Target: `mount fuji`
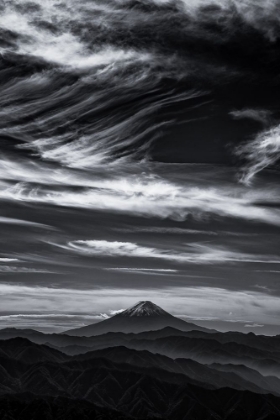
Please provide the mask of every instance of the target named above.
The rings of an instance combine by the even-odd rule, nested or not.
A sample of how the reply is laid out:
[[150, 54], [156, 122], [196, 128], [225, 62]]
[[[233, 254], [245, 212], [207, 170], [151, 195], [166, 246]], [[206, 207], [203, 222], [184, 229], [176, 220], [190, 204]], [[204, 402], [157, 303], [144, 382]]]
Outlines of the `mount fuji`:
[[150, 301], [141, 301], [135, 305], [103, 321], [80, 328], [66, 331], [63, 333], [72, 336], [92, 336], [105, 334], [111, 332], [134, 333], [138, 333], [146, 331], [150, 331], [159, 330], [167, 327], [171, 327], [183, 331], [189, 331], [194, 330], [208, 332], [212, 332], [212, 331], [194, 324], [186, 322], [172, 315]]

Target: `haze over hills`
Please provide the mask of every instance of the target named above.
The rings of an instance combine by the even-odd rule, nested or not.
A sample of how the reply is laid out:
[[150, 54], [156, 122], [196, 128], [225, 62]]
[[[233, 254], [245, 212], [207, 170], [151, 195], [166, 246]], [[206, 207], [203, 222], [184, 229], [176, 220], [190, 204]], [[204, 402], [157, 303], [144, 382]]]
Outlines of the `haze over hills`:
[[222, 365], [204, 365], [189, 359], [174, 359], [147, 351], [139, 351], [117, 346], [79, 356], [70, 356], [44, 345], [38, 345], [22, 338], [0, 341], [0, 362], [1, 366], [0, 385], [0, 419], [27, 420], [40, 418], [38, 412], [40, 404], [42, 419], [74, 419], [116, 419], [125, 418], [138, 419], [197, 420], [213, 419], [220, 420], [268, 420], [280, 418], [279, 379], [272, 377], [264, 377], [256, 371], [240, 366]]
[[205, 330], [175, 317], [149, 301], [142, 301], [107, 320], [62, 334], [44, 334], [34, 330], [0, 329], [0, 418], [11, 420], [90, 420], [94, 419], [107, 420], [135, 419], [180, 420], [280, 420], [280, 364], [279, 337], [257, 336], [253, 334], [223, 333], [212, 330]]
[[148, 331], [159, 330], [167, 327], [171, 327], [183, 331], [188, 331], [197, 330], [207, 332], [211, 332], [211, 330], [186, 322], [170, 314], [152, 302], [148, 301], [142, 301], [122, 312], [117, 314], [110, 318], [100, 322], [76, 329], [68, 330], [65, 333], [72, 336], [87, 336], [85, 337], [100, 335], [110, 332], [137, 333]]

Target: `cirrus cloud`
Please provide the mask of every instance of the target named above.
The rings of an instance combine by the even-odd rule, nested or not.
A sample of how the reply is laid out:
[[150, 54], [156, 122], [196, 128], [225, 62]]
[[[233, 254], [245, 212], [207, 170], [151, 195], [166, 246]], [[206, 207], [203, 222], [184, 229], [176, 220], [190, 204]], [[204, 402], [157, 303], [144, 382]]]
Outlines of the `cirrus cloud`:
[[77, 240], [72, 241], [65, 245], [56, 245], [62, 248], [86, 256], [92, 257], [96, 256], [115, 257], [146, 258], [152, 258], [180, 263], [195, 263], [204, 264], [236, 262], [251, 263], [259, 263], [280, 264], [280, 258], [276, 256], [272, 256], [251, 254], [244, 253], [228, 249], [224, 247], [217, 247], [203, 244], [195, 243], [185, 245], [183, 249], [177, 250], [163, 249], [145, 246], [130, 242], [125, 242], [101, 240]]
[[[168, 218], [179, 221], [187, 219], [190, 215], [198, 220], [203, 220], [213, 216], [242, 219], [246, 221], [256, 221], [280, 226], [280, 214], [278, 208], [272, 208], [270, 204], [279, 202], [279, 188], [272, 185], [264, 191], [262, 187], [250, 190], [239, 184], [233, 184], [223, 179], [230, 175], [222, 171], [218, 175], [209, 168], [201, 172], [199, 182], [194, 181], [191, 173], [186, 173], [186, 182], [182, 183], [177, 180], [168, 180], [162, 176], [141, 172], [141, 164], [133, 175], [119, 167], [117, 173], [112, 166], [109, 175], [99, 168], [92, 174], [82, 171], [76, 171], [72, 169], [60, 169], [54, 171], [52, 166], [42, 164], [38, 166], [29, 162], [13, 162], [6, 158], [0, 160], [1, 177], [0, 182], [0, 199], [23, 202], [47, 204], [54, 206], [107, 211], [147, 217]], [[221, 178], [218, 182], [208, 183], [212, 176]], [[240, 149], [240, 153], [244, 154], [246, 150]], [[261, 202], [262, 206], [257, 205]]]

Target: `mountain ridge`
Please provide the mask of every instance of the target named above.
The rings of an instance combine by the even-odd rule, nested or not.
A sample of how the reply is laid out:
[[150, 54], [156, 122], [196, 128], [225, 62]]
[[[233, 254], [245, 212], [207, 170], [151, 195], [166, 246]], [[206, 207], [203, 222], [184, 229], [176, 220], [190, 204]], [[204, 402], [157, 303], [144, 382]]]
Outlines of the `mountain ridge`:
[[[99, 351], [94, 355], [98, 358], [92, 358], [93, 354], [87, 356], [71, 358], [65, 357], [65, 361], [58, 360], [54, 361], [52, 355], [58, 353], [49, 348], [50, 359], [44, 361], [34, 361], [27, 364], [22, 361], [8, 357], [2, 360], [3, 374], [0, 383], [0, 408], [4, 407], [2, 413], [11, 415], [16, 405], [5, 402], [20, 399], [21, 392], [30, 393], [31, 403], [28, 417], [19, 417], [16, 409], [13, 419], [24, 418], [29, 419], [32, 412], [34, 413], [34, 401], [41, 400], [41, 408], [46, 400], [59, 401], [63, 398], [72, 400], [78, 412], [85, 403], [99, 411], [100, 419], [125, 416], [136, 418], [164, 418], [170, 420], [182, 420], [186, 418], [193, 420], [204, 420], [212, 418], [219, 420], [229, 419], [234, 420], [263, 420], [272, 416], [280, 416], [280, 398], [270, 393], [257, 393], [251, 390], [234, 389], [227, 386], [220, 387], [222, 383], [200, 382], [187, 376], [182, 375], [178, 372], [171, 372], [172, 365], [180, 363], [177, 368], [191, 369], [195, 366], [199, 369], [203, 369], [206, 375], [209, 368], [189, 361], [174, 361], [144, 352], [131, 351], [124, 348], [116, 348], [116, 352], [112, 349], [103, 354]], [[18, 355], [21, 346], [32, 345], [25, 340], [18, 340], [18, 351], [15, 350], [15, 342], [0, 342], [0, 346], [13, 353]], [[71, 417], [66, 405], [60, 408], [62, 416], [66, 412], [70, 418], [96, 418], [84, 416], [82, 411], [79, 417]], [[213, 372], [212, 381], [217, 374], [221, 378], [234, 379], [233, 375]], [[46, 418], [64, 419], [64, 417], [53, 417], [49, 414]], [[148, 356], [151, 366], [144, 361]], [[239, 385], [247, 386], [244, 380]], [[23, 404], [29, 404], [26, 397]], [[147, 366], [143, 370], [142, 361]], [[255, 408], [251, 416], [251, 407]], [[236, 409], [232, 413], [232, 405]], [[21, 379], [16, 382], [15, 378]]]
[[[270, 370], [275, 372], [280, 359], [276, 346], [274, 352], [255, 349], [241, 345], [236, 346], [230, 341], [224, 343], [211, 339], [215, 334], [204, 334], [207, 339], [181, 336], [172, 336], [152, 339], [153, 331], [141, 337], [125, 337], [129, 339], [119, 346], [119, 334], [107, 343], [103, 349], [95, 350], [88, 349], [87, 353], [73, 356], [65, 354], [62, 349], [54, 349], [48, 345], [36, 344], [26, 338], [16, 338], [0, 340], [0, 418], [7, 415], [9, 420], [28, 420], [37, 409], [34, 405], [39, 399], [43, 408], [46, 401], [52, 401], [52, 414], [41, 418], [45, 420], [83, 419], [100, 418], [99, 420], [129, 416], [135, 419], [154, 418], [170, 420], [209, 420], [213, 417], [217, 420], [270, 420], [280, 418], [279, 378], [260, 374], [261, 366], [256, 369], [248, 367], [249, 362], [263, 364], [265, 370], [269, 356], [276, 360]], [[55, 401], [66, 398], [76, 404], [77, 416], [73, 417], [68, 409], [70, 402], [61, 403], [57, 409]], [[32, 401], [11, 404], [22, 392], [33, 393]], [[92, 343], [100, 338], [73, 337], [77, 340], [91, 340]], [[143, 316], [131, 317], [137, 319], [161, 318], [161, 316]], [[99, 407], [105, 411], [98, 413], [99, 417], [90, 417]], [[246, 365], [235, 365], [242, 360], [247, 361]], [[194, 360], [200, 355], [202, 361]], [[205, 358], [209, 352], [208, 363]], [[25, 410], [28, 415], [23, 417]], [[132, 319], [128, 316], [122, 319]], [[55, 412], [56, 408], [58, 413], [57, 418]], [[41, 419], [33, 416], [34, 420]]]

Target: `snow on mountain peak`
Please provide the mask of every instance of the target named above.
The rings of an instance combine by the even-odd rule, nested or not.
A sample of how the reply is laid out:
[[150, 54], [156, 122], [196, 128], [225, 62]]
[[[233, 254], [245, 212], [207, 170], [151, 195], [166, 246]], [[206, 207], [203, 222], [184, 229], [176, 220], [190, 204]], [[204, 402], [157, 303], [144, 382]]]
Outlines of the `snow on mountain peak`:
[[120, 313], [119, 316], [132, 317], [153, 316], [164, 316], [169, 315], [168, 313], [161, 308], [150, 301], [141, 301], [132, 307]]

